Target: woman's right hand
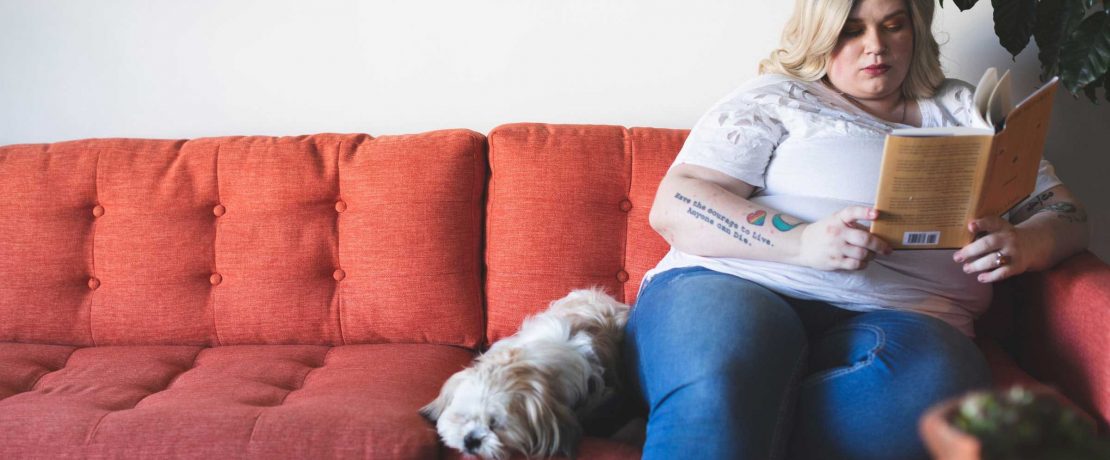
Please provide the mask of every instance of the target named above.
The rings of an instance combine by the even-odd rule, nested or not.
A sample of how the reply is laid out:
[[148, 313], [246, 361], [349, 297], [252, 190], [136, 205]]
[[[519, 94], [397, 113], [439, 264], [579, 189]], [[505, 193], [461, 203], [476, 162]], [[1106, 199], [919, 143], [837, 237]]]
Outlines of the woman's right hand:
[[872, 208], [857, 206], [851, 206], [815, 222], [806, 225], [802, 232], [801, 241], [797, 258], [798, 264], [825, 271], [840, 270], [860, 270], [866, 268], [867, 264], [877, 254], [889, 255], [892, 251], [890, 245], [883, 240], [871, 234], [856, 221], [863, 220], [875, 220], [878, 216], [878, 211]]

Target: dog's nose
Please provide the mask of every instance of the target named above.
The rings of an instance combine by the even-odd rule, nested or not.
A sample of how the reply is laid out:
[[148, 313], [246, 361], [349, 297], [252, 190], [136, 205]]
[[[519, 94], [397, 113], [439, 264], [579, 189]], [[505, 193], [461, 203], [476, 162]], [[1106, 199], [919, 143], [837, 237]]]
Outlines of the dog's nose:
[[482, 441], [481, 437], [476, 436], [472, 433], [468, 433], [464, 438], [464, 446], [467, 451], [474, 451], [478, 449], [481, 445]]

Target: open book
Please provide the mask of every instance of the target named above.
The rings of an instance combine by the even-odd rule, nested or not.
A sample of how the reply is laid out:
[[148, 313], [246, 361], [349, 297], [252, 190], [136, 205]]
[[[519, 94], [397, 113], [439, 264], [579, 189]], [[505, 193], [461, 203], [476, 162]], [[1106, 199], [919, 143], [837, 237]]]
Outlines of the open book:
[[999, 77], [995, 68], [988, 68], [974, 92], [974, 110], [971, 127], [895, 129], [886, 139], [875, 206], [881, 214], [872, 224], [870, 231], [888, 242], [896, 249], [920, 249], [959, 248], [971, 242], [975, 237], [966, 226], [973, 219], [993, 215], [1000, 216], [1033, 193], [1045, 141], [1058, 79], [1054, 78], [1015, 106], [1011, 103], [1009, 71]]

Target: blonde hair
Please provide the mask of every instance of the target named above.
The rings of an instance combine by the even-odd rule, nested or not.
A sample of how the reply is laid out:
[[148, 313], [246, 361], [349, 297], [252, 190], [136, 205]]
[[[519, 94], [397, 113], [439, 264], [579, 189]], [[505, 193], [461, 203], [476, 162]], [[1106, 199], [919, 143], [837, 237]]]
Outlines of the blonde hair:
[[[769, 57], [760, 62], [759, 73], [776, 73], [807, 81], [815, 81], [825, 77], [832, 54], [851, 9], [857, 0], [796, 0], [794, 11], [783, 31], [780, 47], [772, 52]], [[914, 47], [908, 73], [902, 85], [902, 93], [909, 98], [931, 97], [945, 78], [939, 59], [939, 46], [931, 31], [935, 7], [934, 0], [905, 0], [913, 26]]]

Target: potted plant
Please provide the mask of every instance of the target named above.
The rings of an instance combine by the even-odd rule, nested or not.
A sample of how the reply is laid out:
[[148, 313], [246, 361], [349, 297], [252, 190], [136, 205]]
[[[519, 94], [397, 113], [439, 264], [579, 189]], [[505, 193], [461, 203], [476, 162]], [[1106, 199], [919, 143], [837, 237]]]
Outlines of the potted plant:
[[934, 458], [949, 460], [1007, 459], [1026, 460], [1051, 459], [1110, 459], [1110, 440], [1097, 437], [1094, 422], [1088, 416], [1064, 403], [1056, 393], [1049, 389], [1033, 390], [1018, 386], [1006, 391], [991, 391], [977, 392], [939, 404], [927, 411], [920, 424], [920, 430], [927, 447]]
[[[1035, 40], [1039, 50], [1038, 59], [1042, 68], [1041, 81], [1058, 75], [1063, 86], [1075, 96], [1081, 91], [1093, 102], [1097, 102], [1096, 95], [1098, 89], [1103, 88], [1106, 99], [1110, 100], [1110, 12], [1110, 0], [992, 0], [995, 32], [1002, 46], [1015, 57], [1026, 48], [1031, 38]], [[979, 0], [951, 0], [963, 12], [976, 4]], [[944, 7], [944, 0], [940, 0], [940, 5]]]

